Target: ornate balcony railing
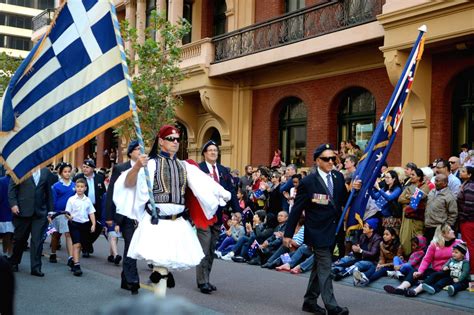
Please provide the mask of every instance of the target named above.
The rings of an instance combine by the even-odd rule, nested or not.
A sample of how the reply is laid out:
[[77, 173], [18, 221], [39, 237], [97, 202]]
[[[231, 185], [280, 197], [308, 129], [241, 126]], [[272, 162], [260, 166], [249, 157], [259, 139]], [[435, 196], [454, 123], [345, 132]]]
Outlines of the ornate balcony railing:
[[51, 22], [53, 18], [55, 13], [55, 9], [47, 9], [43, 11], [38, 15], [32, 18], [32, 24], [33, 32], [34, 32], [40, 29], [45, 26], [48, 26]]
[[214, 54], [213, 45], [210, 38], [206, 38], [187, 44], [182, 47], [181, 60], [180, 67], [183, 68], [192, 67], [198, 65], [203, 65], [208, 67], [213, 60]]
[[214, 63], [220, 62], [278, 47], [352, 27], [370, 22], [375, 20], [377, 15], [382, 13], [382, 6], [386, 0], [328, 0], [327, 2], [293, 12], [277, 18], [215, 37], [213, 40], [215, 47], [215, 58]]

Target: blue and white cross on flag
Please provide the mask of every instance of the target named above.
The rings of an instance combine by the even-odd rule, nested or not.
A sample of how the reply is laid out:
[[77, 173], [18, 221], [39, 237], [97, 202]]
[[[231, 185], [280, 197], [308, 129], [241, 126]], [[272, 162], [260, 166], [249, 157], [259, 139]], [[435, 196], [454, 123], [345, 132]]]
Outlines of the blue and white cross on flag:
[[19, 182], [27, 178], [36, 166], [44, 166], [52, 159], [83, 144], [96, 135], [131, 115], [130, 105], [133, 97], [119, 26], [114, 6], [109, 0], [69, 0], [61, 6], [48, 31], [36, 45], [15, 73], [3, 97], [0, 112], [0, 161], [9, 171], [14, 181]]

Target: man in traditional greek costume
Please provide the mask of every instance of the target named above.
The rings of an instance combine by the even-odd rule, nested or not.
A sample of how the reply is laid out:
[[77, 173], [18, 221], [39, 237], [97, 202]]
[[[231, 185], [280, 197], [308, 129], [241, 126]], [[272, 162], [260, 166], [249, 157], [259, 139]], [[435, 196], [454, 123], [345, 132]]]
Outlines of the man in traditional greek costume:
[[[121, 175], [115, 184], [114, 201], [117, 206], [117, 213], [136, 219], [139, 223], [131, 241], [128, 256], [132, 258], [146, 260], [154, 265], [153, 272], [150, 277], [151, 281], [156, 284], [155, 293], [164, 297], [167, 287], [174, 287], [174, 280], [170, 270], [184, 270], [198, 265], [204, 256], [202, 249], [195, 232], [185, 217], [187, 213], [185, 195], [188, 186], [199, 201], [200, 209], [205, 209], [205, 217], [211, 219], [218, 207], [230, 199], [230, 193], [224, 189], [211, 178], [194, 165], [177, 159], [176, 154], [179, 148], [180, 134], [174, 126], [166, 125], [161, 127], [149, 156], [142, 154], [133, 167]], [[143, 166], [147, 166], [150, 175], [154, 200], [158, 214], [157, 218], [152, 218], [152, 214]]]

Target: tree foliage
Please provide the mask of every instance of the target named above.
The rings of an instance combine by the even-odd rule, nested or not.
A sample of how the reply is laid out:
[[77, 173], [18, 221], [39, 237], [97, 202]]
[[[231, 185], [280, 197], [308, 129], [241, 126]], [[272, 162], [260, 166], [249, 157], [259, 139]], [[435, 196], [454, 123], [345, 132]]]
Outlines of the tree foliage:
[[3, 52], [1, 53], [0, 54], [0, 96], [3, 96], [3, 94], [6, 90], [11, 79], [14, 73], [20, 65], [22, 61], [22, 59], [20, 58], [16, 58], [9, 55], [4, 52]]
[[[137, 105], [139, 118], [145, 144], [149, 146], [154, 139], [161, 125], [173, 123], [175, 119], [175, 107], [182, 105], [182, 99], [177, 95], [173, 93], [173, 89], [184, 77], [179, 67], [182, 48], [181, 43], [182, 39], [190, 30], [190, 25], [184, 18], [178, 24], [173, 24], [167, 20], [165, 15], [152, 11], [149, 26], [145, 29], [145, 40], [140, 42], [137, 29], [130, 27], [127, 20], [122, 21], [121, 29], [124, 40], [130, 42], [134, 56], [130, 56], [130, 51], [126, 52], [129, 69], [132, 80], [132, 87]], [[128, 138], [135, 138], [135, 128], [131, 118], [118, 125], [116, 131], [119, 135]], [[157, 32], [159, 40], [155, 40]]]

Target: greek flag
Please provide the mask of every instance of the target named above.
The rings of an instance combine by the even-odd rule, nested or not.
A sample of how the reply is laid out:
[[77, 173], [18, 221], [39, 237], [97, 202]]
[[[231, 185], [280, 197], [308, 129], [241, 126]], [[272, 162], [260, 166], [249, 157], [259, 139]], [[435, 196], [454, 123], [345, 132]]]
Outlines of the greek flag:
[[129, 76], [118, 22], [113, 4], [107, 0], [69, 0], [58, 9], [57, 15], [46, 34], [36, 45], [15, 73], [3, 97], [0, 112], [0, 162], [5, 165], [16, 182], [22, 181], [30, 175], [30, 171], [38, 166], [44, 166], [52, 159], [83, 144], [96, 135], [131, 115], [130, 104], [132, 96]]
[[426, 30], [426, 26], [420, 26], [419, 33], [400, 78], [393, 92], [390, 100], [366, 148], [357, 168], [354, 178], [362, 181], [362, 186], [359, 192], [352, 191], [347, 202], [337, 230], [341, 227], [344, 218], [347, 211], [349, 211], [347, 222], [347, 230], [361, 229], [363, 225], [362, 221], [369, 197], [368, 191], [372, 188], [389, 153], [401, 123], [405, 107], [408, 101], [418, 63], [421, 59], [424, 47], [424, 41]]

